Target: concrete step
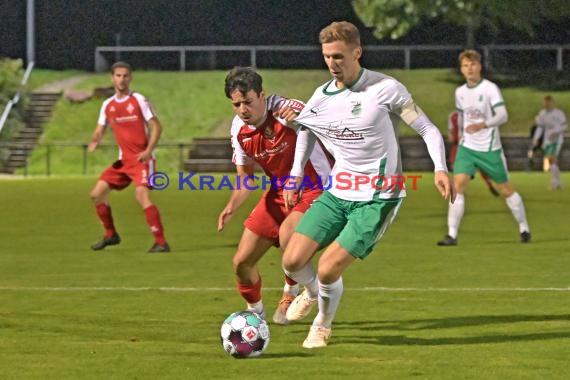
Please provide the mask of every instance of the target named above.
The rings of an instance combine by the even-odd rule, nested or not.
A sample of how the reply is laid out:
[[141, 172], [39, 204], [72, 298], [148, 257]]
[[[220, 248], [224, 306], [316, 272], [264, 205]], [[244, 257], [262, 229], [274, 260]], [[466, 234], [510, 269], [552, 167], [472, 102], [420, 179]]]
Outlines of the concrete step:
[[210, 159], [186, 159], [184, 162], [184, 170], [187, 172], [231, 172], [235, 171], [235, 166], [230, 159], [217, 159], [214, 158]]

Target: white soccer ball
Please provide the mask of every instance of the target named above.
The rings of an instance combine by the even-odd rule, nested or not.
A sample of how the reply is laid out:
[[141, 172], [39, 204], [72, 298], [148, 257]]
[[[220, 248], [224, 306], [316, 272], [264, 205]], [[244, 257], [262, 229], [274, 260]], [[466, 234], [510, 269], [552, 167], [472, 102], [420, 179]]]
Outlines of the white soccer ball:
[[269, 329], [266, 321], [262, 319], [260, 315], [250, 311], [241, 311], [230, 314], [223, 322], [220, 330], [221, 336], [221, 342], [224, 350], [234, 357], [239, 358], [246, 358], [255, 357], [261, 355], [267, 347], [270, 339]]

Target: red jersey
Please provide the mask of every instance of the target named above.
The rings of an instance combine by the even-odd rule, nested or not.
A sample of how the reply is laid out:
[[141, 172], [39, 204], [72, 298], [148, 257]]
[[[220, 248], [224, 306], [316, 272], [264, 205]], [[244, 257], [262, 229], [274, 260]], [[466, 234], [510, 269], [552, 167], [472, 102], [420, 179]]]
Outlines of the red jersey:
[[459, 112], [457, 111], [452, 111], [448, 117], [448, 131], [450, 142], [455, 145], [459, 143], [460, 136], [459, 121]]
[[[233, 162], [237, 165], [244, 165], [255, 162], [263, 169], [265, 173], [272, 181], [272, 189], [281, 191], [285, 181], [280, 180], [289, 176], [292, 167], [297, 137], [297, 131], [287, 126], [285, 121], [274, 117], [272, 113], [278, 109], [283, 102], [288, 100], [274, 95], [267, 98], [267, 118], [263, 124], [257, 128], [246, 124], [237, 116], [233, 119], [232, 130]], [[324, 186], [328, 179], [332, 164], [319, 144], [315, 144], [315, 148], [305, 168], [305, 188]], [[310, 179], [310, 184], [306, 182]]]
[[147, 121], [155, 117], [150, 105], [146, 98], [142, 95], [138, 93], [132, 93], [125, 97], [120, 99], [113, 96], [103, 102], [98, 120], [98, 124], [106, 126], [110, 126], [113, 130], [117, 144], [120, 150], [119, 159], [126, 161], [137, 161], [137, 155], [145, 150], [148, 145], [148, 132]]

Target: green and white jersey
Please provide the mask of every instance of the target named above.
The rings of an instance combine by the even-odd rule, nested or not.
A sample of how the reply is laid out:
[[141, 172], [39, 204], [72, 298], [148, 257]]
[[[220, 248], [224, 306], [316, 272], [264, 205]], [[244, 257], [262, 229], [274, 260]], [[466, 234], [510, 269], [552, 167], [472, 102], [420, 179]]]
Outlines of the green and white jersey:
[[[335, 164], [329, 178], [328, 191], [338, 198], [351, 201], [366, 201], [379, 198], [384, 199], [397, 198], [405, 196], [405, 186], [394, 186], [394, 182], [402, 181], [402, 169], [397, 129], [400, 119], [399, 115], [402, 107], [412, 101], [412, 97], [404, 86], [393, 78], [383, 74], [362, 68], [359, 76], [353, 85], [339, 90], [332, 79], [318, 88], [297, 118], [297, 122], [312, 132], [335, 158]], [[299, 175], [294, 165], [293, 175]], [[445, 170], [445, 160], [442, 156], [442, 164]]]
[[543, 141], [542, 148], [554, 143], [563, 143], [563, 133], [567, 126], [567, 121], [564, 112], [557, 108], [551, 109], [553, 110], [542, 109], [536, 118], [537, 130], [535, 134], [535, 138], [539, 138], [543, 134]]
[[[502, 148], [499, 131], [500, 124], [493, 124], [492, 121], [499, 107], [505, 107], [504, 101], [500, 90], [496, 84], [483, 78], [475, 87], [469, 87], [465, 84], [457, 88], [455, 94], [456, 109], [461, 112], [462, 123], [460, 125], [462, 137], [459, 144], [470, 149], [483, 152], [497, 150]], [[485, 122], [488, 127], [471, 134], [465, 132], [465, 127], [479, 122]], [[501, 123], [506, 122], [505, 118]]]

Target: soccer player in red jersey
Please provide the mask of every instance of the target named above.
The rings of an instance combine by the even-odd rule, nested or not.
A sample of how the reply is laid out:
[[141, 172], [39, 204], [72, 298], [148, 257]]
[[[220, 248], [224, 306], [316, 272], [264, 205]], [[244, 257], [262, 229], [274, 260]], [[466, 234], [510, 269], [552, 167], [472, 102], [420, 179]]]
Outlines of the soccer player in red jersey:
[[[240, 294], [246, 301], [248, 310], [256, 312], [266, 318], [261, 294], [262, 280], [256, 264], [266, 252], [273, 246], [285, 248], [294, 229], [303, 214], [321, 193], [324, 185], [327, 181], [332, 165], [324, 150], [317, 145], [304, 171], [306, 181], [302, 194], [295, 206], [288, 211], [282, 197], [283, 188], [292, 166], [297, 136], [296, 127], [287, 125], [304, 106], [301, 102], [284, 98], [277, 95], [266, 96], [262, 86], [262, 77], [252, 69], [238, 67], [230, 71], [225, 80], [225, 94], [230, 100], [236, 115], [233, 120], [231, 130], [231, 139], [233, 150], [233, 160], [237, 170], [236, 185], [226, 206], [219, 215], [218, 230], [221, 231], [256, 186], [253, 178], [255, 164], [259, 165], [271, 182], [270, 187], [264, 194], [244, 223], [244, 231], [233, 259], [233, 266], [237, 281], [237, 287]], [[293, 280], [285, 276], [284, 294], [273, 316], [274, 323], [287, 324], [286, 310], [299, 291], [299, 285]]]
[[153, 152], [161, 134], [162, 127], [149, 102], [143, 95], [131, 91], [129, 87], [132, 77], [132, 68], [127, 62], [117, 62], [111, 66], [111, 78], [115, 91], [113, 96], [104, 101], [101, 108], [98, 122], [88, 147], [88, 152], [93, 152], [101, 141], [107, 126], [111, 127], [120, 150], [119, 159], [103, 171], [90, 194], [95, 206], [97, 214], [105, 230], [105, 236], [99, 241], [90, 247], [94, 250], [101, 250], [107, 246], [119, 244], [121, 240], [116, 230], [108, 200], [108, 196], [111, 190], [121, 190], [127, 187], [132, 181], [136, 185], [135, 197], [145, 213], [146, 219], [155, 240], [154, 245], [147, 251], [152, 253], [169, 252], [170, 248], [164, 236], [164, 230], [158, 209], [150, 200], [148, 177], [154, 172], [155, 160]]

